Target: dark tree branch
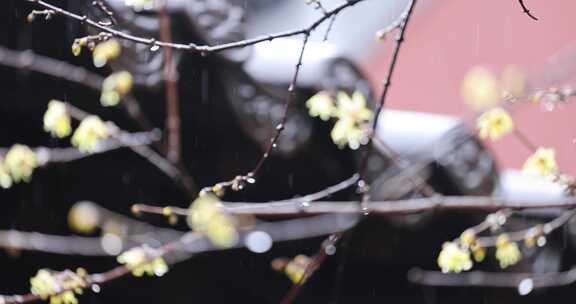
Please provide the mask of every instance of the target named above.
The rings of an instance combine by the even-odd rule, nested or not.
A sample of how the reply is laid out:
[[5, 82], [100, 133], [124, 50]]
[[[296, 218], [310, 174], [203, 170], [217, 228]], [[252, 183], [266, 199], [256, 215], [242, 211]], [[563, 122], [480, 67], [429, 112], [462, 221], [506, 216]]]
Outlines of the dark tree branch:
[[538, 20], [538, 18], [531, 14], [530, 10], [527, 8], [524, 2], [524, 0], [518, 0], [518, 1], [522, 8], [524, 13], [530, 17], [532, 19], [536, 21]]

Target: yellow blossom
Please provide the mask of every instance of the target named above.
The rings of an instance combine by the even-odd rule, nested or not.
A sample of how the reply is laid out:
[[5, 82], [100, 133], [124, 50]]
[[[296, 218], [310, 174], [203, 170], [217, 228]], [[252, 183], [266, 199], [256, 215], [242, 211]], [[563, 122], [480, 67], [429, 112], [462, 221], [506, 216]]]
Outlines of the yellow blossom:
[[49, 270], [44, 269], [40, 269], [35, 276], [30, 279], [31, 291], [34, 294], [45, 300], [51, 296], [57, 293], [59, 289], [59, 285], [57, 281]]
[[356, 124], [361, 124], [367, 122], [372, 119], [373, 115], [372, 111], [366, 107], [366, 101], [364, 96], [361, 92], [357, 91], [353, 94], [352, 98], [344, 92], [338, 92], [337, 100], [337, 104], [336, 115], [341, 121], [343, 119], [350, 120]]
[[7, 189], [11, 187], [12, 185], [12, 179], [4, 164], [4, 162], [2, 158], [0, 158], [0, 187]]
[[358, 149], [362, 144], [366, 144], [368, 141], [368, 131], [363, 127], [359, 126], [349, 119], [339, 119], [335, 124], [331, 132], [331, 137], [334, 143], [338, 145], [341, 149], [342, 148], [347, 145], [354, 150]]
[[44, 300], [50, 298], [50, 304], [77, 304], [78, 302], [74, 293], [81, 294], [83, 288], [87, 286], [80, 274], [68, 270], [57, 273], [46, 269], [42, 269], [37, 272], [35, 277], [31, 278], [30, 282], [31, 286], [31, 292]]
[[56, 100], [51, 100], [45, 113], [43, 118], [44, 130], [51, 133], [51, 135], [59, 138], [63, 138], [67, 136], [71, 133], [71, 120], [67, 110], [66, 106], [63, 102]]
[[468, 248], [474, 245], [476, 241], [476, 236], [474, 232], [470, 229], [463, 232], [460, 237], [460, 242]]
[[466, 250], [460, 247], [459, 245], [452, 242], [448, 242], [444, 244], [442, 249], [438, 257], [437, 262], [443, 273], [447, 273], [451, 272], [460, 273], [460, 272], [470, 270], [473, 264], [470, 258], [470, 253]]
[[498, 83], [494, 74], [484, 67], [474, 67], [466, 73], [462, 83], [461, 93], [464, 100], [472, 109], [477, 110], [488, 108], [495, 105], [498, 101], [499, 95]]
[[14, 144], [7, 153], [5, 157], [4, 164], [6, 170], [11, 176], [13, 181], [17, 183], [21, 181], [29, 182], [32, 176], [34, 170], [38, 165], [37, 157], [35, 153], [28, 147], [24, 145], [18, 144]]
[[284, 271], [288, 277], [294, 284], [303, 283], [305, 273], [311, 262], [310, 258], [304, 255], [297, 255], [294, 259], [288, 262], [285, 267]]
[[78, 147], [80, 151], [85, 152], [93, 152], [97, 149], [99, 141], [107, 138], [110, 134], [108, 128], [104, 122], [97, 116], [92, 115], [83, 119], [79, 126], [74, 133], [72, 137], [71, 141], [74, 146]]
[[513, 121], [509, 114], [505, 110], [501, 108], [494, 108], [484, 113], [478, 118], [477, 123], [477, 127], [479, 130], [479, 134], [481, 138], [489, 138], [494, 141], [499, 139], [513, 130], [514, 126]]
[[482, 247], [477, 245], [473, 245], [471, 248], [472, 253], [473, 257], [476, 262], [481, 262], [485, 259], [486, 253], [486, 249]]
[[115, 39], [111, 39], [96, 45], [93, 51], [93, 62], [96, 67], [103, 67], [107, 62], [116, 58], [121, 54], [121, 47], [119, 42]]
[[496, 258], [499, 262], [501, 268], [506, 268], [513, 265], [517, 263], [521, 260], [522, 255], [519, 249], [517, 244], [513, 242], [510, 242], [508, 236], [503, 234], [497, 238], [496, 245], [496, 255], [495, 253]]
[[313, 96], [306, 102], [306, 106], [308, 107], [310, 116], [314, 117], [318, 117], [323, 120], [326, 121], [336, 114], [336, 107], [330, 95], [326, 92], [323, 91], [318, 93]]
[[131, 270], [133, 275], [139, 277], [145, 274], [152, 276], [153, 275], [162, 276], [168, 271], [168, 267], [163, 258], [156, 253], [152, 248], [145, 246], [133, 248], [123, 253], [117, 257], [117, 261], [122, 264], [126, 265], [127, 268]]
[[549, 148], [545, 148], [539, 147], [537, 151], [528, 158], [524, 164], [522, 169], [524, 173], [537, 176], [546, 177], [558, 173], [558, 166], [555, 159], [555, 153], [554, 149]]
[[131, 89], [133, 84], [133, 80], [132, 76], [129, 72], [125, 71], [114, 73], [109, 76], [103, 81], [102, 90], [100, 101], [103, 106], [113, 106], [117, 105], [120, 101]]
[[197, 199], [191, 204], [190, 211], [188, 218], [188, 225], [194, 230], [204, 234], [214, 245], [225, 248], [234, 246], [238, 241], [239, 236], [234, 222], [232, 217], [225, 212], [216, 196], [209, 193], [201, 193]]

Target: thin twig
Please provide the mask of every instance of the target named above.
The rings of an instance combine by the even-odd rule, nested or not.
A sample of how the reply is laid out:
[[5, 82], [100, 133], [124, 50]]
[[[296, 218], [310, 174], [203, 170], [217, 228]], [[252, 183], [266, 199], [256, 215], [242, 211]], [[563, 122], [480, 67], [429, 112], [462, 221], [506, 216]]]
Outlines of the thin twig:
[[346, 8], [366, 0], [349, 0], [341, 4], [320, 17], [314, 22], [307, 27], [283, 32], [260, 36], [254, 38], [228, 43], [213, 45], [199, 45], [192, 43], [176, 43], [164, 41], [160, 41], [153, 38], [146, 38], [133, 35], [102, 25], [95, 21], [90, 19], [86, 16], [82, 16], [71, 12], [41, 0], [27, 0], [45, 8], [52, 10], [56, 13], [64, 16], [84, 23], [90, 26], [113, 35], [118, 38], [128, 40], [133, 42], [147, 45], [151, 47], [156, 46], [200, 53], [213, 53], [236, 48], [240, 48], [249, 46], [266, 41], [270, 41], [279, 38], [294, 36], [307, 33], [315, 29], [326, 20]]
[[522, 8], [524, 13], [530, 17], [532, 19], [536, 21], [538, 20], [538, 18], [531, 14], [530, 10], [527, 8], [523, 0], [518, 0], [518, 1]]
[[[481, 196], [443, 196], [427, 198], [416, 198], [400, 200], [380, 201], [370, 201], [368, 205], [368, 212], [375, 215], [406, 214], [415, 213], [432, 210], [455, 210], [492, 212], [507, 209], [519, 210], [532, 209], [558, 208], [569, 209], [576, 207], [576, 198], [570, 197], [546, 200], [516, 199], [512, 200], [504, 198]], [[251, 202], [222, 202], [227, 212], [234, 214], [247, 214], [259, 216], [300, 216], [314, 214], [335, 214], [339, 213], [362, 214], [366, 211], [359, 208], [357, 202], [351, 201], [317, 201], [304, 205], [297, 198], [292, 201], [284, 201], [263, 203]], [[163, 214], [163, 208], [170, 208], [173, 214], [184, 216], [189, 215], [189, 210], [185, 208], [173, 207], [159, 207], [141, 204], [136, 204], [134, 208], [140, 212], [154, 214]]]

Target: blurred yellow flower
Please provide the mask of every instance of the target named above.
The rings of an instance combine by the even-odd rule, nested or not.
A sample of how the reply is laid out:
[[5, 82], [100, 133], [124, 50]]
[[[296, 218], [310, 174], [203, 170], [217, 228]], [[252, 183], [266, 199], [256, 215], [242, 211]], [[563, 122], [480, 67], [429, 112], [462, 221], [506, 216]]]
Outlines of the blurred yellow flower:
[[477, 127], [479, 130], [479, 134], [481, 138], [489, 138], [494, 141], [499, 139], [513, 130], [514, 126], [513, 120], [510, 116], [504, 109], [500, 108], [494, 108], [484, 113], [478, 118], [477, 123]]
[[44, 130], [51, 133], [51, 135], [59, 138], [63, 138], [70, 135], [72, 129], [71, 126], [71, 119], [68, 113], [66, 106], [63, 102], [56, 100], [51, 100], [48, 105], [48, 107], [43, 117]]
[[337, 99], [337, 103], [336, 116], [341, 120], [343, 119], [350, 120], [356, 124], [360, 124], [365, 123], [372, 119], [373, 115], [372, 111], [366, 107], [366, 101], [364, 95], [358, 91], [354, 92], [352, 98], [346, 93], [342, 91], [338, 93]]
[[476, 262], [481, 262], [485, 259], [486, 253], [486, 249], [482, 247], [477, 245], [473, 245], [471, 248], [472, 253], [473, 257]]
[[117, 105], [120, 101], [131, 89], [133, 84], [133, 80], [132, 76], [129, 72], [125, 71], [114, 73], [109, 76], [103, 81], [102, 88], [102, 93], [100, 99], [101, 104], [104, 106], [113, 106]]
[[539, 147], [537, 151], [528, 158], [524, 164], [522, 169], [524, 173], [537, 176], [546, 177], [558, 173], [558, 166], [555, 159], [555, 153], [554, 149], [549, 148], [545, 148]]
[[71, 229], [77, 232], [88, 234], [93, 232], [98, 226], [101, 220], [99, 211], [93, 203], [85, 201], [77, 203], [73, 205], [68, 214], [68, 223]]
[[95, 151], [98, 147], [99, 141], [107, 138], [110, 134], [108, 128], [104, 122], [97, 116], [92, 115], [83, 119], [82, 121], [74, 133], [71, 140], [72, 144], [77, 147], [80, 151], [89, 153]]
[[363, 126], [359, 126], [355, 124], [352, 120], [348, 119], [339, 119], [335, 124], [331, 132], [331, 137], [334, 143], [338, 145], [341, 148], [347, 145], [354, 150], [358, 149], [362, 144], [366, 144], [368, 141], [368, 132]]
[[44, 269], [40, 269], [35, 276], [30, 279], [31, 291], [34, 294], [45, 300], [51, 296], [57, 293], [59, 289], [59, 285], [57, 281], [49, 270]]
[[338, 92], [337, 107], [334, 114], [338, 119], [331, 132], [331, 137], [334, 143], [338, 145], [341, 148], [347, 145], [354, 150], [359, 148], [363, 144], [367, 144], [369, 137], [369, 129], [367, 124], [373, 117], [372, 111], [366, 107], [366, 101], [362, 93], [357, 91], [353, 94], [352, 98], [344, 92]]
[[306, 106], [308, 107], [310, 116], [314, 117], [318, 117], [325, 121], [329, 120], [330, 118], [334, 116], [336, 111], [336, 107], [331, 97], [327, 92], [321, 91], [316, 94], [306, 101]]
[[6, 170], [11, 176], [13, 181], [17, 183], [22, 181], [29, 182], [32, 176], [34, 169], [38, 166], [38, 162], [36, 154], [28, 147], [24, 145], [18, 144], [14, 144], [7, 153], [5, 157], [4, 164]]
[[468, 104], [472, 109], [477, 110], [488, 108], [493, 106], [499, 101], [499, 90], [496, 78], [492, 72], [485, 68], [477, 66], [470, 69], [464, 77], [461, 89], [461, 94], [466, 104]]
[[476, 240], [476, 236], [474, 232], [470, 229], [468, 229], [463, 232], [460, 237], [460, 242], [468, 248], [469, 248], [475, 244]]
[[515, 97], [519, 97], [524, 93], [525, 87], [526, 78], [524, 74], [518, 67], [511, 65], [505, 67], [502, 73], [501, 78], [501, 86], [504, 94], [508, 93]]
[[445, 242], [443, 247], [438, 257], [437, 262], [443, 273], [447, 273], [452, 272], [459, 273], [463, 271], [471, 270], [473, 264], [470, 258], [470, 253], [466, 250], [460, 247], [459, 245], [452, 242]]
[[1, 157], [0, 160], [0, 187], [7, 189], [11, 187], [12, 185], [12, 179], [4, 164], [4, 161]]
[[496, 258], [499, 262], [501, 268], [506, 268], [513, 265], [517, 263], [521, 260], [522, 255], [519, 249], [517, 244], [513, 242], [510, 242], [508, 236], [503, 234], [497, 238], [496, 245]]
[[310, 264], [312, 260], [308, 256], [302, 255], [297, 255], [295, 258], [287, 263], [284, 270], [287, 276], [294, 284], [303, 283], [304, 276], [306, 273], [306, 271]]
[[78, 304], [75, 293], [80, 294], [82, 293], [82, 289], [86, 287], [86, 284], [83, 278], [78, 274], [68, 270], [61, 272], [55, 272], [45, 269], [40, 269], [34, 277], [30, 279], [31, 288], [31, 292], [44, 300], [50, 298], [50, 304]]
[[145, 274], [150, 275], [162, 276], [168, 271], [168, 267], [163, 258], [156, 253], [152, 248], [145, 246], [136, 247], [126, 251], [117, 257], [117, 261], [121, 264], [124, 264], [127, 268], [131, 270], [133, 275], [139, 277]]
[[192, 204], [190, 208], [190, 212], [187, 219], [190, 227], [195, 231], [202, 233], [215, 245], [219, 247], [225, 248], [234, 246], [238, 241], [239, 236], [234, 222], [232, 217], [226, 213], [217, 197], [212, 194], [202, 192]]
[[96, 67], [103, 67], [107, 62], [116, 58], [120, 56], [121, 52], [121, 47], [119, 42], [115, 39], [111, 39], [100, 43], [94, 48], [93, 53], [93, 62]]

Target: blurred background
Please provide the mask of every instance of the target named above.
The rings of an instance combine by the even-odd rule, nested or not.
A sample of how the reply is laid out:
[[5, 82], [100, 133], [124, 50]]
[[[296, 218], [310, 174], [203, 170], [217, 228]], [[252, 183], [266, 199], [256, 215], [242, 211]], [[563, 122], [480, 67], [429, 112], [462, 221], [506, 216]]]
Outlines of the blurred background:
[[[466, 73], [476, 66], [487, 67], [497, 78], [511, 65], [523, 72], [531, 89], [574, 84], [576, 72], [575, 0], [542, 1], [526, 0], [526, 4], [539, 21], [529, 19], [516, 1], [420, 0], [407, 32], [387, 104], [389, 109], [441, 114], [461, 118], [474, 112], [462, 101], [461, 86]], [[307, 285], [297, 303], [379, 303], [386, 301], [417, 303], [492, 303], [520, 301], [515, 290], [478, 288], [435, 288], [418, 286], [406, 282], [406, 271], [413, 267], [436, 269], [436, 256], [441, 244], [481, 218], [471, 214], [444, 214], [411, 226], [368, 219], [358, 231], [370, 231], [368, 237], [358, 232], [347, 246], [354, 249], [339, 250]], [[132, 203], [174, 204], [187, 207], [187, 198], [167, 178], [129, 151], [122, 150], [65, 165], [58, 165], [36, 172], [32, 182], [0, 193], [0, 228], [67, 235], [71, 233], [66, 220], [68, 210], [76, 201], [89, 200], [127, 216]], [[101, 295], [90, 292], [80, 298], [81, 303], [158, 302], [232, 302], [277, 303], [291, 284], [286, 278], [269, 268], [273, 257], [315, 253], [322, 238], [275, 245], [272, 251], [259, 255], [243, 250], [200, 255], [175, 267], [164, 278], [124, 279], [103, 287]], [[193, 56], [182, 56], [180, 73], [185, 158], [187, 167], [199, 185], [204, 186], [250, 170], [259, 157], [259, 141], [240, 131], [241, 118], [217, 101], [231, 98], [221, 89], [234, 81], [220, 74], [221, 62], [203, 61]], [[115, 121], [123, 128], [134, 131], [139, 128], [119, 110], [101, 108], [97, 103], [98, 93], [70, 83], [28, 71], [0, 66], [0, 145], [7, 147], [16, 142], [36, 146], [61, 147], [67, 143], [52, 139], [42, 131], [41, 117], [49, 99], [58, 98]], [[316, 63], [323, 55], [344, 57], [359, 68], [357, 85], [378, 95], [393, 47], [392, 36], [382, 42], [375, 39], [375, 32], [391, 23], [406, 8], [407, 0], [368, 0], [343, 12], [336, 20], [328, 37], [330, 47], [311, 48], [304, 61], [301, 102], [315, 91]], [[328, 131], [314, 123], [302, 152], [293, 157], [275, 156], [265, 170], [266, 178], [253, 189], [231, 196], [233, 200], [271, 200], [306, 194], [338, 182], [354, 172], [355, 156], [337, 149], [318, 136]], [[36, 53], [79, 65], [102, 75], [109, 72], [93, 69], [89, 56], [73, 57], [69, 48], [74, 39], [87, 34], [86, 29], [74, 22], [58, 17], [48, 22], [40, 20], [28, 25], [25, 18], [34, 6], [23, 0], [7, 0], [0, 10], [0, 46], [13, 50], [32, 50]], [[575, 148], [576, 128], [571, 123], [576, 107], [567, 102], [546, 110], [539, 105], [524, 106], [515, 112], [515, 123], [538, 144], [556, 149], [560, 167], [568, 173], [576, 173], [572, 155]], [[26, 293], [29, 279], [41, 267], [59, 269], [84, 265], [89, 271], [102, 271], [117, 265], [112, 257], [89, 258], [61, 256], [23, 251], [7, 250], [0, 254], [0, 267], [4, 274], [0, 280], [0, 294]], [[242, 35], [248, 37], [302, 27], [309, 24], [321, 14], [300, 0], [234, 0], [243, 10]], [[507, 137], [495, 144], [485, 143], [501, 169], [519, 169], [530, 152], [512, 137]], [[148, 90], [146, 81], [155, 82], [152, 76], [139, 84], [135, 93], [155, 127], [163, 127], [164, 112], [163, 91], [157, 88]], [[552, 299], [557, 303], [572, 301], [573, 287], [545, 289], [520, 300], [536, 302]], [[261, 80], [276, 70], [239, 52], [230, 55], [230, 60], [244, 62], [254, 78]], [[278, 73], [283, 90], [297, 56], [296, 52], [267, 52], [265, 58], [285, 63]], [[177, 41], [209, 41], [188, 28], [176, 16]], [[552, 254], [540, 271], [565, 269], [573, 259], [570, 255], [561, 259]], [[82, 11], [90, 2], [56, 0], [49, 2], [75, 11]], [[224, 1], [173, 1], [193, 8]], [[419, 120], [398, 122], [398, 129], [418, 128]], [[313, 41], [322, 43], [327, 26], [322, 26], [313, 34]], [[162, 227], [168, 226], [164, 218], [146, 217], [146, 221]], [[267, 51], [268, 42], [253, 48], [254, 55]], [[558, 250], [571, 246], [561, 237]], [[352, 193], [343, 193], [333, 199], [349, 199]], [[332, 7], [340, 2], [326, 0], [326, 7]], [[184, 231], [185, 226], [181, 223], [175, 227]], [[154, 32], [154, 26], [141, 26]]]

